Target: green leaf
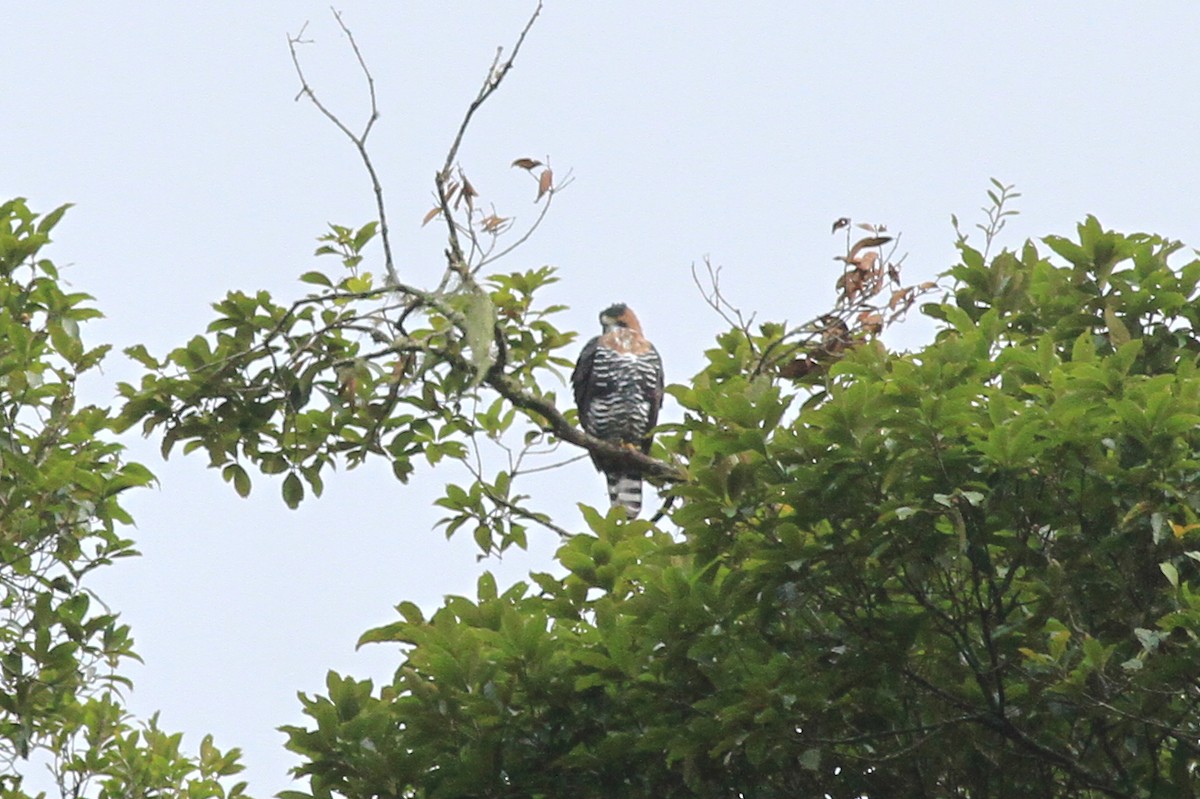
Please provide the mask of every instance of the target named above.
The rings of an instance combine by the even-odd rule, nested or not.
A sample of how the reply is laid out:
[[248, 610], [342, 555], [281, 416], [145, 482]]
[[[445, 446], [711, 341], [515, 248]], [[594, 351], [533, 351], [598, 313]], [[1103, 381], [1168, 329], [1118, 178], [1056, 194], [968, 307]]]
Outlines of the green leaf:
[[333, 287], [333, 282], [328, 276], [321, 272], [317, 271], [310, 271], [303, 274], [300, 279], [303, 282], [315, 285], [331, 288]]
[[1179, 585], [1179, 577], [1177, 569], [1173, 564], [1167, 561], [1159, 563], [1159, 567], [1164, 576], [1165, 576], [1172, 586], [1177, 588]]
[[491, 529], [485, 525], [478, 525], [474, 531], [473, 537], [476, 544], [482, 552], [487, 553], [491, 552], [492, 548], [492, 536]]
[[243, 498], [247, 497], [251, 491], [251, 480], [245, 469], [240, 465], [236, 463], [231, 463], [225, 467], [222, 474], [225, 481], [233, 483], [236, 492]]
[[282, 496], [287, 506], [291, 509], [296, 509], [300, 504], [304, 497], [304, 489], [303, 484], [298, 474], [293, 471], [288, 474], [282, 485]]
[[1064, 258], [1074, 266], [1081, 267], [1089, 265], [1091, 260], [1084, 249], [1070, 240], [1057, 236], [1046, 236], [1042, 240], [1056, 253]]
[[425, 622], [424, 617], [419, 607], [414, 603], [410, 601], [403, 601], [396, 606], [396, 610], [404, 617], [407, 622], [417, 624]]
[[1110, 340], [1114, 347], [1119, 347], [1129, 342], [1131, 338], [1129, 331], [1114, 309], [1111, 303], [1105, 305], [1104, 310], [1104, 319], [1109, 331]]
[[367, 223], [361, 228], [357, 232], [352, 243], [352, 249], [356, 252], [360, 251], [375, 235], [378, 225], [378, 221], [372, 221]]
[[62, 205], [43, 216], [36, 227], [36, 231], [43, 234], [47, 233], [58, 224], [65, 212], [73, 206], [73, 202]]
[[497, 587], [495, 578], [491, 573], [486, 571], [478, 577], [477, 588], [477, 596], [480, 601], [491, 601], [497, 599]]

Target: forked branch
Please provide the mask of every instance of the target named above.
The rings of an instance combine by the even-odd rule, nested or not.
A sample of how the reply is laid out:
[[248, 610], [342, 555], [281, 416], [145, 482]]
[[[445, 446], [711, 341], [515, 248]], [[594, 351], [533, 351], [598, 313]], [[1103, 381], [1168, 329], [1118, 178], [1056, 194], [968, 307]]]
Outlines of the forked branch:
[[379, 233], [382, 244], [387, 281], [389, 286], [396, 286], [400, 283], [393, 259], [382, 185], [367, 148], [367, 140], [379, 115], [376, 93], [373, 77], [363, 57], [352, 32], [345, 23], [340, 12], [335, 9], [330, 9], [342, 31], [346, 35], [367, 83], [370, 101], [370, 113], [360, 133], [356, 133], [322, 103], [305, 76], [297, 51], [298, 45], [311, 43], [312, 40], [302, 39], [308, 23], [304, 25], [296, 36], [287, 35], [289, 50], [296, 73], [301, 83], [301, 88], [295, 99], [305, 97], [353, 143], [368, 173], [374, 194], [379, 222]]

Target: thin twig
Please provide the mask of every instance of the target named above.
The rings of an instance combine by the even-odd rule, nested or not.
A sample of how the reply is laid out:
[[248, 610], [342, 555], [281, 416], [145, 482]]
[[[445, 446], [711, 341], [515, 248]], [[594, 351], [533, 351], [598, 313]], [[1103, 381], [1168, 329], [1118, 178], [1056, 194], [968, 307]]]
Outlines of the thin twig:
[[443, 218], [447, 225], [449, 242], [451, 249], [449, 253], [451, 270], [466, 274], [467, 266], [459, 239], [456, 224], [452, 216], [445, 184], [449, 177], [467, 129], [475, 113], [498, 88], [512, 67], [526, 37], [542, 10], [542, 0], [538, 0], [537, 6], [521, 32], [508, 59], [501, 63], [503, 49], [499, 47], [493, 63], [475, 100], [469, 105], [447, 154], [443, 167], [435, 176], [435, 184]]
[[388, 286], [398, 287], [399, 281], [393, 260], [382, 185], [366, 146], [368, 137], [379, 114], [373, 77], [352, 33], [345, 23], [339, 11], [330, 8], [340, 28], [346, 35], [367, 82], [370, 100], [370, 114], [361, 134], [356, 134], [335, 114], [320, 101], [304, 74], [296, 48], [297, 44], [305, 44], [311, 41], [302, 39], [307, 23], [295, 37], [289, 35], [287, 41], [294, 67], [302, 86], [296, 99], [306, 96], [320, 112], [336, 126], [354, 145], [369, 175], [376, 202], [376, 206], [379, 222], [379, 233], [384, 252], [384, 263]]
[[486, 254], [472, 270], [473, 275], [486, 265], [502, 259], [526, 242], [540, 226], [549, 211], [554, 196], [560, 191], [566, 188], [573, 180], [570, 171], [562, 182], [551, 188], [546, 195], [546, 202], [543, 206], [538, 216], [526, 231], [515, 241], [496, 254]]
[[572, 536], [571, 532], [547, 519], [543, 515], [532, 512], [502, 497], [490, 490], [485, 490], [486, 494], [491, 501], [503, 507], [516, 516], [540, 525], [566, 539]]

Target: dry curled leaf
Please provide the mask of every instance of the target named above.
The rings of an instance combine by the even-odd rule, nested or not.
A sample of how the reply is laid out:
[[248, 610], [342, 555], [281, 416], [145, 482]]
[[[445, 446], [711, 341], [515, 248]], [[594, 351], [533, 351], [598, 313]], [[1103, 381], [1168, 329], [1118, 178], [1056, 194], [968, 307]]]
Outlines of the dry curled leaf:
[[883, 319], [881, 315], [877, 313], [869, 311], [864, 311], [858, 318], [859, 326], [867, 333], [873, 335], [877, 335], [882, 331], [883, 325]]
[[477, 192], [464, 174], [460, 173], [462, 180], [462, 189], [459, 197], [465, 200], [468, 208], [473, 210], [473, 198], [478, 196]]
[[501, 229], [509, 222], [509, 218], [500, 217], [497, 215], [493, 214], [483, 218], [480, 223], [483, 230], [488, 233], [496, 233]]
[[544, 195], [552, 190], [553, 180], [553, 174], [551, 169], [547, 167], [541, 174], [539, 179], [538, 194], [535, 202], [540, 200]]
[[878, 253], [872, 252], [868, 252], [863, 255], [854, 262], [858, 269], [865, 273], [870, 273], [874, 272], [878, 258]]
[[[454, 197], [454, 210], [458, 210], [464, 199], [466, 199], [469, 210], [471, 206], [469, 191], [473, 192], [473, 188], [470, 188], [463, 175], [463, 184], [451, 183], [452, 187], [448, 197]], [[457, 196], [454, 195], [457, 191]]]
[[850, 225], [851, 221], [848, 217], [841, 217], [833, 222], [832, 226], [831, 233], [835, 232]]
[[440, 206], [436, 206], [429, 211], [424, 217], [422, 221], [422, 227], [429, 223], [433, 219], [440, 214], [442, 210]]
[[542, 165], [542, 162], [534, 159], [526, 158], [520, 158], [513, 161], [511, 167], [518, 167], [527, 170], [531, 170]]
[[781, 366], [779, 370], [779, 376], [790, 379], [800, 379], [820, 369], [820, 364], [804, 355], [794, 360]]
[[894, 310], [900, 303], [911, 303], [912, 288], [905, 288], [894, 291], [888, 305], [889, 310]]
[[890, 242], [893, 238], [886, 236], [874, 236], [861, 239], [855, 243], [851, 249], [848, 257], [853, 261], [859, 252], [864, 249], [873, 247], [877, 247]]
[[864, 278], [861, 272], [856, 270], [845, 272], [839, 279], [836, 284], [836, 288], [841, 292], [843, 298], [848, 302], [853, 302], [859, 294], [862, 288]]
[[841, 318], [835, 315], [829, 314], [821, 316], [819, 320], [823, 325], [821, 332], [821, 352], [827, 355], [836, 356], [842, 352], [850, 338], [849, 328]]

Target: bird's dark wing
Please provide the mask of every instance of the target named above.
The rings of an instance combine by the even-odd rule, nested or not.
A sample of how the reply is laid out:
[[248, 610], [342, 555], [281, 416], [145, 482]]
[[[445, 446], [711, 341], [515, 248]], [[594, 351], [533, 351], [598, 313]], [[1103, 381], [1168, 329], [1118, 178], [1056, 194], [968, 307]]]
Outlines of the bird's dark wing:
[[591, 339], [583, 348], [576, 362], [571, 378], [576, 405], [579, 411], [579, 422], [586, 430], [589, 425], [587, 420], [588, 408], [592, 398], [593, 376], [593, 366], [599, 343], [599, 336]]

